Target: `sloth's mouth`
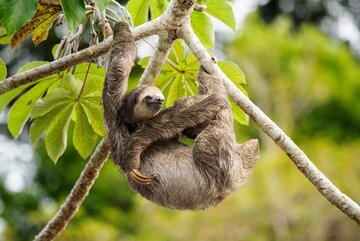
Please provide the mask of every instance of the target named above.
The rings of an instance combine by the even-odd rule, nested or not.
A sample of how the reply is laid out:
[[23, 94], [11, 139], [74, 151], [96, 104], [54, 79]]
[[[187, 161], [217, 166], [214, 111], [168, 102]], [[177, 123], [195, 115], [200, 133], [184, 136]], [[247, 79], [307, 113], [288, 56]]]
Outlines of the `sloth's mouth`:
[[147, 103], [150, 107], [155, 108], [161, 108], [164, 102], [164, 99], [158, 98], [154, 99], [152, 99], [147, 101]]
[[157, 111], [161, 109], [163, 104], [163, 100], [161, 101], [150, 101], [147, 103], [149, 107], [152, 111]]

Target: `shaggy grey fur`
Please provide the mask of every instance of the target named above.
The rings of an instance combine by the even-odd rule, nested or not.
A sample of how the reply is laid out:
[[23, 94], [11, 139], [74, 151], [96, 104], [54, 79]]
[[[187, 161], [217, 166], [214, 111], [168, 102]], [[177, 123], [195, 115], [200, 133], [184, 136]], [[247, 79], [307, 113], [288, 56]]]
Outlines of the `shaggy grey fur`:
[[[146, 91], [147, 87], [139, 87], [126, 95], [127, 81], [136, 53], [136, 49], [130, 29], [125, 23], [119, 23], [115, 25], [113, 44], [110, 55], [110, 61], [104, 87], [103, 95], [105, 124], [110, 141], [113, 160], [125, 173], [128, 178], [129, 186], [144, 197], [158, 204], [169, 208], [180, 209], [204, 209], [216, 205], [236, 191], [242, 183], [246, 181], [251, 173], [259, 156], [259, 146], [257, 140], [251, 140], [243, 144], [238, 144], [235, 139], [231, 107], [227, 99], [227, 93], [220, 78], [208, 74], [200, 67], [198, 78], [199, 86], [199, 95], [180, 99], [173, 106], [162, 111], [153, 117], [140, 123], [129, 123], [125, 121], [133, 118], [126, 115], [138, 115], [132, 110], [143, 102], [138, 99], [139, 93]], [[133, 169], [138, 169], [141, 173], [154, 176], [153, 182], [147, 185], [142, 185], [135, 181], [130, 174]], [[182, 132], [191, 137], [195, 137], [194, 146], [190, 147], [180, 142], [175, 138]]]

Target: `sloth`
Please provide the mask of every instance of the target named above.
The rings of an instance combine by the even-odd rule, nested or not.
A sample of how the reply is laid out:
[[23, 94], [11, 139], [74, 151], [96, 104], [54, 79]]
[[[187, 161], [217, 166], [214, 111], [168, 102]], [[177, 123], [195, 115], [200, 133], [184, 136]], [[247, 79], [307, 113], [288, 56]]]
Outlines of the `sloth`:
[[[233, 118], [226, 91], [221, 78], [209, 75], [201, 66], [198, 73], [199, 95], [183, 98], [176, 101], [174, 106], [161, 110], [164, 100], [162, 92], [154, 86], [140, 86], [126, 94], [127, 82], [136, 54], [136, 47], [129, 26], [125, 23], [120, 22], [115, 25], [114, 32], [114, 38], [110, 52], [110, 58], [105, 79], [103, 93], [104, 117], [106, 130], [111, 146], [111, 154], [114, 161], [124, 172], [130, 187], [148, 200], [168, 208], [183, 210], [194, 210], [205, 209], [218, 204], [237, 190], [248, 178], [252, 171], [259, 156], [259, 145], [256, 139], [240, 144], [236, 142], [233, 126]], [[182, 134], [195, 139], [192, 147], [181, 143], [177, 137]]]

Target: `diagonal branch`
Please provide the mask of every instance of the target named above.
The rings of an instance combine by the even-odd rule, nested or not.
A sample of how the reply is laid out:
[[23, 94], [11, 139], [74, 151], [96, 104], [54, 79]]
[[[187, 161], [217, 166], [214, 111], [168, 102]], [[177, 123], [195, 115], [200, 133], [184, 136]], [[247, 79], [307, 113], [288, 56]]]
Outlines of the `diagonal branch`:
[[263, 112], [245, 95], [240, 91], [237, 88], [221, 70], [216, 64], [207, 51], [199, 41], [197, 37], [192, 30], [189, 22], [184, 24], [179, 33], [180, 37], [183, 38], [186, 43], [199, 60], [203, 67], [210, 73], [222, 77], [223, 79], [229, 95], [250, 117], [281, 149], [285, 151], [285, 152], [297, 167], [318, 190], [326, 198], [334, 205], [360, 225], [360, 206], [350, 198], [344, 194], [318, 169], [298, 146]]
[[68, 223], [77, 211], [80, 206], [84, 200], [95, 181], [101, 169], [108, 157], [110, 148], [108, 139], [106, 138], [101, 141], [85, 167], [76, 183], [73, 188], [71, 192], [61, 207], [59, 211], [55, 215], [35, 238], [34, 241], [46, 241], [54, 239], [61, 231], [65, 229]]
[[142, 75], [140, 80], [139, 81], [139, 85], [152, 85], [157, 78], [164, 64], [171, 49], [173, 43], [176, 38], [175, 32], [173, 31], [161, 31], [159, 34], [159, 39], [154, 53], [150, 61]]

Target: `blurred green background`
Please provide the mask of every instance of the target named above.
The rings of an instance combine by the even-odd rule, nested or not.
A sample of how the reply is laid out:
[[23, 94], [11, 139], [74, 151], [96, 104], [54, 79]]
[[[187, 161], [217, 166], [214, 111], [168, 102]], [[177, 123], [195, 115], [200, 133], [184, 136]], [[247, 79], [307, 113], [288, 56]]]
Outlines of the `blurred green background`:
[[[248, 82], [247, 89], [252, 100], [268, 115], [303, 149], [318, 168], [344, 192], [360, 204], [360, 66], [349, 46], [321, 32], [314, 22], [295, 22], [292, 15], [275, 14], [269, 23], [262, 5], [262, 10], [247, 17], [243, 27], [231, 38], [220, 44], [226, 58], [237, 63], [246, 74]], [[256, 137], [261, 140], [261, 158], [251, 178], [236, 194], [216, 207], [206, 211], [174, 211], [159, 207], [136, 195], [127, 188], [123, 175], [112, 162], [108, 161], [80, 210], [64, 232], [56, 240], [110, 241], [115, 240], [231, 240], [306, 240], [329, 241], [360, 240], [360, 229], [358, 225], [325, 200], [294, 166], [289, 159], [254, 123], [250, 122], [250, 127], [236, 126], [238, 141]], [[9, 241], [31, 240], [55, 213], [68, 194], [85, 164], [75, 151], [69, 148], [56, 166], [50, 161], [42, 144], [36, 150], [32, 161], [35, 171], [26, 189], [15, 191], [6, 188], [5, 174], [0, 171], [0, 240]], [[141, 69], [137, 66], [132, 73], [133, 84], [139, 78]], [[4, 122], [0, 122], [0, 134], [9, 137]], [[25, 134], [21, 142], [28, 142]]]

